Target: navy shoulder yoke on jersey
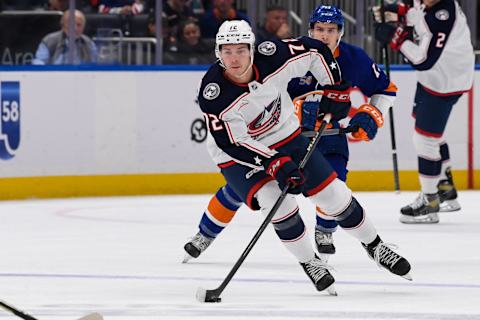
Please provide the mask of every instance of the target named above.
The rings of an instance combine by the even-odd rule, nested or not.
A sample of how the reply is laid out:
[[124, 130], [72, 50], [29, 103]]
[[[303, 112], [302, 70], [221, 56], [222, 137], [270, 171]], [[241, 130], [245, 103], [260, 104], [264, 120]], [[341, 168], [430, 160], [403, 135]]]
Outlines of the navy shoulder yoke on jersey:
[[451, 0], [445, 0], [439, 2], [427, 11], [425, 17], [425, 21], [432, 35], [428, 48], [425, 61], [424, 61], [419, 64], [412, 64], [413, 67], [418, 70], [426, 70], [431, 69], [438, 60], [444, 49], [445, 45], [449, 38], [455, 23], [456, 17], [456, 11], [455, 2]]
[[[303, 75], [309, 70], [317, 76], [323, 85], [334, 84], [340, 81], [340, 72], [329, 48], [321, 42], [307, 37], [298, 39], [278, 40], [268, 41], [260, 43], [254, 57], [254, 80], [262, 87], [261, 92], [253, 94], [247, 83], [240, 84], [228, 79], [219, 63], [212, 65], [203, 78], [199, 88], [198, 101], [201, 109], [204, 113], [210, 133], [213, 137], [217, 146], [237, 162], [254, 167], [258, 167], [262, 160], [270, 157], [276, 153], [268, 146], [274, 144], [278, 141], [272, 141], [272, 134], [284, 138], [285, 130], [291, 133], [292, 124], [298, 129], [298, 120], [292, 121], [287, 119], [289, 114], [293, 114], [293, 106], [285, 89], [290, 79]], [[252, 120], [264, 121], [263, 115], [266, 111], [269, 116], [268, 120], [276, 121], [277, 124], [269, 124], [265, 142], [260, 138], [247, 134], [250, 125]], [[277, 120], [276, 116], [270, 114], [270, 105], [278, 105], [284, 115]], [[262, 103], [267, 109], [258, 110], [259, 106], [255, 99], [261, 99]], [[289, 125], [285, 126], [281, 121], [289, 121]], [[287, 99], [279, 99], [284, 93]]]

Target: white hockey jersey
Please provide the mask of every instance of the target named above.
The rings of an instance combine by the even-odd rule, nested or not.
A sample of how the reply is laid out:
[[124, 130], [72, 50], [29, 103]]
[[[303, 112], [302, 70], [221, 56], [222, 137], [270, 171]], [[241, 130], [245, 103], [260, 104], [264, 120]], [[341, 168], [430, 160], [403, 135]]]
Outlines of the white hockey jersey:
[[212, 65], [202, 80], [199, 90], [198, 101], [206, 120], [210, 136], [207, 142], [208, 150], [215, 163], [221, 167], [230, 165], [232, 161], [255, 168], [262, 168], [263, 161], [277, 153], [274, 149], [286, 143], [300, 132], [298, 119], [295, 115], [292, 101], [287, 91], [288, 82], [293, 78], [303, 76], [309, 71], [313, 74], [320, 84], [325, 85], [335, 84], [340, 81], [340, 71], [337, 63], [328, 47], [321, 42], [307, 37], [280, 41], [267, 41], [260, 44], [254, 58], [254, 69], [255, 79], [247, 84], [234, 83], [224, 76], [224, 69], [217, 63]]
[[401, 53], [406, 57], [417, 71], [418, 81], [431, 93], [439, 95], [448, 95], [459, 94], [469, 90], [472, 85], [474, 73], [474, 54], [466, 18], [456, 0], [443, 0], [427, 10], [416, 7], [410, 9], [407, 14], [407, 23], [414, 26], [415, 32], [419, 39], [418, 44], [406, 39], [400, 49]]

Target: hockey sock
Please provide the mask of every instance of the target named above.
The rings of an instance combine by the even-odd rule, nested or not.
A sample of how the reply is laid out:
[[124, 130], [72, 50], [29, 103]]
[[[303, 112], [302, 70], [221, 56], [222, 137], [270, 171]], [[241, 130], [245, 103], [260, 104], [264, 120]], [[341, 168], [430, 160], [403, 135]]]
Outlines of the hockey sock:
[[431, 160], [420, 157], [418, 157], [419, 178], [421, 186], [422, 192], [426, 194], [433, 194], [437, 192], [437, 186], [439, 181], [442, 168], [442, 160]]
[[304, 223], [298, 212], [298, 207], [292, 214], [291, 214], [277, 220], [273, 219], [272, 221], [275, 231], [282, 242], [285, 246], [297, 259], [301, 263], [307, 262], [313, 258], [314, 252], [310, 242], [308, 238]]
[[230, 187], [227, 185], [218, 190], [216, 194], [211, 199], [208, 206], [201, 219], [199, 225], [200, 233], [210, 238], [216, 238], [229, 223], [242, 204], [240, 199]]

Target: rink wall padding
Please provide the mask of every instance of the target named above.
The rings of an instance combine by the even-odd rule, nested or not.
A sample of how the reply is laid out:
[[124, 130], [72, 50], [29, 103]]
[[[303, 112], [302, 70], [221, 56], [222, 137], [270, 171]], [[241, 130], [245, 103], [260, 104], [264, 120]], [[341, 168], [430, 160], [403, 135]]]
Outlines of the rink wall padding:
[[[4, 178], [0, 178], [0, 200], [5, 200], [39, 198], [57, 198], [80, 197], [143, 195], [186, 194], [212, 194], [225, 184], [223, 177], [220, 173], [192, 173], [188, 174], [125, 175], [70, 176]], [[393, 175], [391, 171], [354, 171], [349, 173], [348, 184], [353, 191], [394, 191]], [[400, 171], [400, 178], [402, 190], [418, 190], [419, 186], [416, 171]], [[463, 190], [467, 188], [467, 170], [454, 171], [457, 186]], [[480, 172], [476, 171], [475, 181], [480, 181]], [[474, 187], [479, 188], [479, 184]]]
[[[0, 67], [0, 97], [1, 101], [0, 144], [0, 199], [42, 198], [80, 196], [212, 193], [225, 182], [206, 151], [205, 132], [201, 124], [202, 115], [195, 101], [197, 87], [206, 67], [63, 67], [53, 66], [48, 68], [26, 67]], [[480, 90], [480, 72], [477, 65], [476, 80], [471, 95], [464, 95], [453, 110], [445, 135], [449, 143], [456, 183], [461, 190], [470, 187], [479, 188], [480, 153], [475, 143], [480, 137], [475, 125], [480, 123], [478, 108], [480, 101], [477, 97]], [[373, 142], [350, 142], [349, 184], [354, 191], [393, 190], [392, 160], [388, 122]], [[416, 83], [414, 71], [407, 67], [392, 68], [392, 79], [400, 88], [394, 112], [401, 190], [418, 190], [417, 161], [412, 143], [413, 123], [411, 112]], [[352, 93], [353, 106], [360, 106], [366, 99], [358, 90]], [[474, 125], [468, 125], [469, 117]]]

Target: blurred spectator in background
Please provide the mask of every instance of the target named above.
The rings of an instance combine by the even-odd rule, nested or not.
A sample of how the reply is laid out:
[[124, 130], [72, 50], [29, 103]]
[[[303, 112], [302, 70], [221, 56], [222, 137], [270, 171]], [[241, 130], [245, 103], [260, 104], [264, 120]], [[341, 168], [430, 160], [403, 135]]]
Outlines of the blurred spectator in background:
[[[46, 64], [54, 64], [59, 65], [68, 63], [68, 38], [67, 34], [69, 15], [69, 10], [63, 12], [61, 23], [62, 29], [56, 32], [50, 33], [43, 38], [36, 52], [33, 64], [37, 64], [41, 65]], [[83, 33], [85, 26], [85, 16], [81, 11], [75, 10], [75, 36], [76, 36], [74, 48], [74, 64], [96, 63], [98, 56], [97, 49], [93, 41]]]
[[48, 3], [48, 10], [55, 11], [62, 11], [62, 12], [68, 9], [69, 5], [69, 0], [49, 0]]
[[142, 13], [144, 10], [144, 4], [143, 0], [100, 0], [99, 9], [98, 13], [113, 14], [136, 15]]
[[167, 22], [172, 34], [178, 34], [179, 26], [182, 20], [190, 19], [194, 19], [194, 14], [191, 8], [186, 4], [190, 2], [186, 0], [168, 0], [163, 2], [163, 13], [165, 14]]
[[49, 0], [0, 0], [0, 11], [7, 10], [30, 10], [43, 9], [47, 7], [48, 1]]
[[[100, 4], [100, 0], [80, 0], [80, 5], [77, 4], [77, 5], [76, 8], [79, 9], [81, 8], [82, 12], [89, 14], [92, 13], [96, 13], [98, 12], [98, 8]], [[78, 4], [78, 0], [77, 1]]]
[[262, 27], [258, 29], [256, 34], [257, 44], [267, 40], [278, 39], [283, 39], [290, 38], [292, 35], [287, 20], [288, 14], [286, 9], [281, 6], [276, 5], [268, 7], [266, 13], [264, 23]]
[[213, 8], [205, 13], [201, 19], [200, 23], [202, 36], [206, 38], [214, 38], [220, 26], [224, 21], [229, 20], [244, 20], [250, 23], [248, 16], [238, 11], [233, 8], [233, 0], [213, 0]]
[[[205, 12], [204, 5], [204, 1], [200, 0], [185, 0], [183, 1], [176, 1], [179, 2], [184, 2], [184, 5], [186, 5], [190, 8], [191, 8], [195, 16], [199, 16], [203, 14]], [[145, 0], [146, 11], [154, 11], [155, 9], [156, 4], [156, 0]], [[168, 0], [162, 0], [164, 6], [166, 1]]]
[[201, 38], [200, 28], [196, 20], [190, 19], [189, 20], [185, 20], [180, 23], [178, 38], [177, 64], [211, 64], [215, 61], [214, 50], [214, 42], [207, 40]]
[[[176, 53], [178, 52], [177, 41], [176, 37], [172, 33], [169, 27], [167, 21], [166, 16], [162, 11], [161, 17], [157, 15], [157, 19], [155, 13], [151, 12], [149, 15], [148, 30], [148, 36], [152, 37], [156, 37], [156, 20], [162, 18], [161, 19], [162, 23], [162, 47], [163, 52], [162, 54], [163, 58], [162, 64], [176, 64]], [[151, 54], [155, 55], [155, 52], [151, 52]], [[157, 43], [157, 47], [161, 45]]]

